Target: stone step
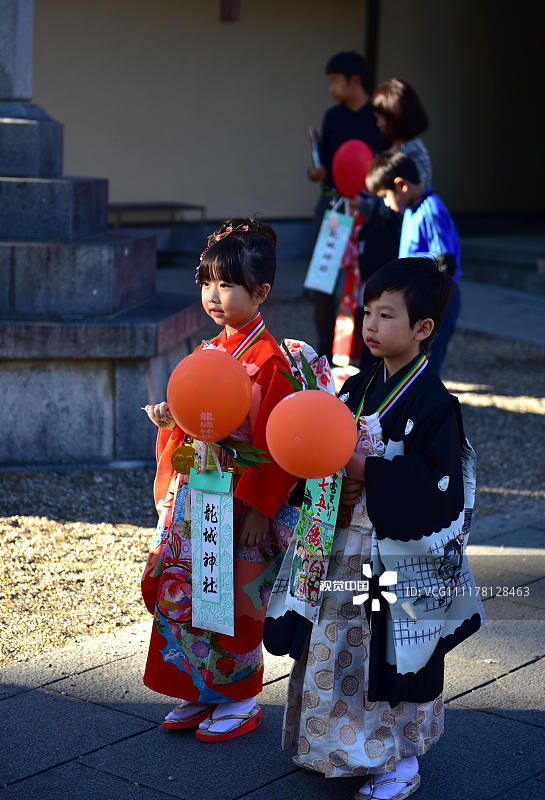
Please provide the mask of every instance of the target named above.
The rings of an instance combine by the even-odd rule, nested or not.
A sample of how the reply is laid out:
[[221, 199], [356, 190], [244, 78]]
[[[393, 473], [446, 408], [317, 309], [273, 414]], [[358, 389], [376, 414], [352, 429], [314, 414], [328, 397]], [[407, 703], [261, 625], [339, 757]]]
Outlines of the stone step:
[[523, 265], [532, 269], [536, 269], [536, 258], [538, 254], [545, 254], [545, 234], [537, 233], [474, 236], [461, 237], [461, 243], [462, 257], [471, 261], [496, 262], [517, 265]]
[[17, 239], [42, 240], [49, 239], [72, 240], [104, 232], [107, 224], [107, 206], [108, 184], [107, 179], [65, 176], [56, 178], [44, 179], [38, 178], [0, 177], [0, 240]]
[[538, 272], [536, 266], [496, 260], [488, 260], [466, 256], [465, 249], [462, 253], [461, 267], [465, 278], [481, 283], [487, 283], [502, 287], [530, 293], [536, 295], [545, 296], [545, 275]]
[[472, 280], [545, 296], [545, 274], [540, 273], [538, 266], [538, 256], [545, 254], [545, 234], [537, 230], [507, 234], [490, 234], [478, 236], [461, 236], [462, 269], [465, 277]]
[[131, 359], [152, 358], [170, 349], [206, 325], [206, 318], [200, 302], [191, 297], [171, 294], [156, 294], [136, 308], [106, 317], [37, 320], [29, 319], [0, 319], [0, 359]]
[[47, 317], [57, 318], [69, 315], [109, 315], [147, 299], [155, 291], [156, 258], [154, 238], [133, 234], [110, 233], [97, 235], [74, 242], [56, 242], [0, 241], [0, 315], [40, 318]]

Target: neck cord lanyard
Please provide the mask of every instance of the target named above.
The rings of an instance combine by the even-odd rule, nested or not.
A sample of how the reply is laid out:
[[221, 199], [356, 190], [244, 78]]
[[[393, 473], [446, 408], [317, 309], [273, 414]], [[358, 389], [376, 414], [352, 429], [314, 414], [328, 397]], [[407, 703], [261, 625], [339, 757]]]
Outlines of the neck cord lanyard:
[[[382, 402], [375, 413], [379, 415], [379, 420], [388, 412], [402, 395], [418, 377], [428, 365], [428, 359], [424, 353], [407, 373], [406, 373], [398, 384]], [[355, 417], [357, 423], [360, 418], [368, 391], [375, 379], [384, 362], [381, 362], [371, 377], [366, 387]]]

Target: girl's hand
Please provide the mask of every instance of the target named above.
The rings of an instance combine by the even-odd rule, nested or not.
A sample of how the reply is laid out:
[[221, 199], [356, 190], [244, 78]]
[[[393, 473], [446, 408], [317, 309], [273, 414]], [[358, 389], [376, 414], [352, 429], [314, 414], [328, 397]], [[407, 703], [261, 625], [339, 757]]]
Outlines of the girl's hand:
[[243, 521], [241, 530], [238, 541], [238, 546], [258, 546], [263, 544], [269, 532], [270, 519], [254, 508], [250, 507]]
[[169, 407], [166, 401], [155, 405], [146, 405], [145, 410], [152, 422], [158, 427], [162, 429], [168, 429], [172, 430], [177, 426], [171, 415]]

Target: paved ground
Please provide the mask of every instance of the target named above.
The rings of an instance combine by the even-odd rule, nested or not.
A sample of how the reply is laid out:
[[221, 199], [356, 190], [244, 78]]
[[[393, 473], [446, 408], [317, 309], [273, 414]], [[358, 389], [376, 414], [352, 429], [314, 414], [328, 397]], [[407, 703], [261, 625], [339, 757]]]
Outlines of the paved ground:
[[462, 308], [458, 324], [460, 328], [497, 335], [545, 346], [545, 297], [487, 284], [478, 283], [461, 279]]
[[[280, 729], [290, 658], [266, 657], [266, 682], [260, 701], [265, 710], [259, 730], [236, 741], [212, 745], [198, 742], [191, 732], [166, 732], [158, 725], [173, 702], [146, 689], [141, 682], [150, 625], [140, 624], [124, 628], [120, 633], [82, 639], [79, 644], [1, 670], [0, 729], [0, 796], [6, 800], [63, 799], [81, 796], [94, 800], [157, 799], [161, 798], [274, 800], [281, 797], [350, 798], [362, 780], [327, 780], [294, 768], [289, 754], [280, 750]], [[545, 700], [543, 691], [545, 672], [545, 502], [539, 502], [515, 519], [506, 520], [503, 515], [480, 520], [474, 528], [470, 559], [479, 585], [493, 587], [528, 587], [528, 596], [489, 597], [484, 601], [489, 620], [482, 630], [456, 649], [446, 661], [446, 733], [439, 743], [421, 760], [422, 800], [545, 798]]]
[[[198, 742], [190, 732], [167, 733], [158, 725], [173, 703], [147, 690], [141, 683], [149, 626], [138, 624], [117, 633], [82, 639], [78, 644], [0, 670], [0, 800], [62, 800], [75, 797], [103, 800], [182, 798], [189, 800], [272, 800], [278, 798], [350, 798], [362, 780], [329, 780], [297, 770], [280, 747], [280, 727], [290, 659], [266, 657], [266, 683], [260, 701], [264, 708], [263, 723], [257, 731], [236, 741], [212, 745]], [[508, 800], [545, 799], [545, 501], [536, 501], [515, 518], [488, 517], [478, 520], [473, 529], [470, 557], [478, 585], [489, 588], [484, 602], [489, 620], [483, 629], [448, 656], [446, 677], [446, 733], [439, 743], [421, 760], [422, 787], [417, 796], [423, 800]], [[516, 292], [466, 282], [463, 287], [465, 305], [461, 325], [543, 344], [545, 301]], [[277, 295], [287, 299], [300, 294], [302, 265], [296, 262], [280, 268]], [[160, 289], [189, 275], [187, 271], [160, 270]]]

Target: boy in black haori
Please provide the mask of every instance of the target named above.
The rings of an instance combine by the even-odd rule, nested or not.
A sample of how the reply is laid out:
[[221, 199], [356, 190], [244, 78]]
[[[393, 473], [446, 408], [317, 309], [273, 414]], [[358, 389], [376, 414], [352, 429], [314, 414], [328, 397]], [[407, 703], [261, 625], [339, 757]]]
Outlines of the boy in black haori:
[[465, 553], [475, 492], [475, 455], [464, 434], [460, 406], [428, 365], [426, 352], [448, 304], [452, 288], [451, 278], [439, 271], [433, 258], [410, 258], [390, 262], [372, 276], [365, 287], [363, 339], [380, 364], [347, 380], [339, 395], [355, 415], [362, 435], [347, 466], [326, 580], [322, 582], [322, 604], [318, 623], [294, 626], [299, 643], [287, 633], [284, 651], [301, 654], [291, 672], [283, 729], [283, 748], [297, 746], [296, 764], [331, 777], [368, 776], [355, 797], [403, 800], [421, 785], [417, 759], [443, 734], [443, 675], [445, 654], [479, 628], [485, 619]]

